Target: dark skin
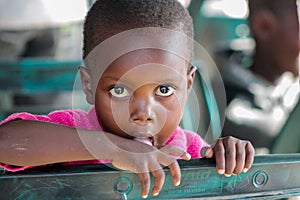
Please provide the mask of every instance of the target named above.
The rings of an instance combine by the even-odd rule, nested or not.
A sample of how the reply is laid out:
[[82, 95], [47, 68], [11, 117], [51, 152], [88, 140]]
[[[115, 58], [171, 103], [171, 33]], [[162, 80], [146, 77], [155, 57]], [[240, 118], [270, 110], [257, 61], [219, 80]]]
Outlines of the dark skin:
[[[182, 116], [182, 109], [187, 100], [187, 96], [192, 85], [195, 72], [193, 68], [188, 68], [187, 64], [178, 57], [165, 52], [153, 50], [139, 50], [121, 57], [111, 64], [98, 80], [94, 80], [85, 68], [80, 68], [83, 86], [89, 103], [94, 104], [101, 123], [107, 132], [82, 130], [78, 132], [75, 128], [44, 122], [17, 120], [0, 126], [0, 162], [20, 166], [34, 166], [59, 162], [99, 159], [107, 159], [112, 160], [112, 164], [119, 169], [128, 170], [138, 173], [142, 187], [141, 196], [146, 199], [150, 190], [150, 172], [154, 178], [154, 186], [152, 190], [152, 195], [158, 195], [164, 183], [165, 175], [161, 165], [168, 166], [173, 177], [173, 184], [176, 186], [180, 184], [181, 175], [180, 168], [175, 158], [170, 155], [186, 160], [190, 160], [190, 155], [182, 150], [172, 146], [163, 146], [178, 125]], [[219, 138], [212, 146], [202, 150], [203, 157], [216, 158], [216, 168], [219, 174], [229, 176], [245, 172], [251, 168], [254, 156], [254, 149], [250, 142], [237, 139], [233, 137]], [[153, 141], [153, 146], [132, 140], [138, 137], [151, 137]], [[153, 74], [139, 78], [138, 74], [148, 74], [153, 72]], [[123, 102], [127, 105], [127, 109], [121, 110]], [[119, 109], [115, 115], [111, 114], [115, 108]], [[161, 119], [165, 119], [164, 123], [156, 125]], [[158, 69], [155, 64], [160, 66], [161, 73], [157, 73]], [[42, 138], [40, 131], [43, 130]], [[120, 90], [120, 86], [125, 87]]]
[[271, 11], [266, 7], [254, 7], [250, 9], [250, 13], [253, 12], [249, 19], [249, 23], [251, 31], [256, 43], [255, 53], [253, 58], [254, 64], [250, 67], [253, 72], [263, 77], [274, 85], [283, 73], [288, 71], [294, 74], [294, 76], [298, 76], [300, 43], [299, 36], [299, 28], [298, 15], [296, 1], [292, 0], [286, 1], [276, 1], [274, 8], [276, 12]]

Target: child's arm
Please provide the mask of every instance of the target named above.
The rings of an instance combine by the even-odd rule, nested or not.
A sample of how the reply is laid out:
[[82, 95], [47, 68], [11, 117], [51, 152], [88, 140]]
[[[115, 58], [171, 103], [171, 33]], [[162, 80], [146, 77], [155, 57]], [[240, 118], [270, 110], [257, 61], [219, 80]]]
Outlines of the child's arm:
[[35, 166], [54, 163], [63, 162], [82, 160], [90, 160], [95, 158], [85, 149], [80, 139], [78, 134], [74, 128], [39, 121], [21, 120], [17, 120], [6, 123], [0, 126], [0, 162], [18, 166]]
[[216, 141], [216, 143], [209, 148], [203, 149], [201, 153], [205, 157], [210, 158], [215, 157], [216, 161], [216, 167], [219, 174], [223, 174], [228, 177], [232, 175], [238, 174], [242, 172], [247, 172], [251, 168], [254, 158], [255, 152], [252, 144], [248, 141], [241, 140], [230, 136], [221, 138]]
[[155, 179], [152, 194], [158, 194], [162, 187], [165, 175], [162, 169], [161, 165], [168, 166], [173, 176], [173, 181], [176, 186], [180, 181], [180, 169], [176, 159], [168, 155], [169, 154], [185, 159], [189, 159], [185, 153], [176, 149], [172, 149], [168, 148], [166, 152], [161, 151], [154, 147], [138, 142], [120, 137], [113, 134], [104, 132], [83, 130], [78, 131], [74, 128], [45, 122], [24, 120], [17, 120], [6, 123], [0, 126], [0, 162], [7, 164], [19, 166], [34, 166], [62, 162], [85, 160], [102, 159], [112, 160], [112, 164], [116, 167], [125, 170], [129, 170], [138, 173], [141, 180], [143, 197], [147, 196], [150, 188], [150, 177], [149, 172], [151, 172]]

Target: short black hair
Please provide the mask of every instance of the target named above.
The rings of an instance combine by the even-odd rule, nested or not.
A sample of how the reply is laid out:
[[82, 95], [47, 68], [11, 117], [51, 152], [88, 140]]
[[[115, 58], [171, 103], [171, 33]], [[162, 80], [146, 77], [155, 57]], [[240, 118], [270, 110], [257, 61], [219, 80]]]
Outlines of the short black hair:
[[169, 29], [183, 33], [193, 40], [194, 33], [193, 26], [191, 17], [186, 9], [176, 0], [97, 0], [92, 6], [88, 12], [85, 21], [83, 34], [84, 38], [83, 47], [83, 59], [99, 44], [106, 39], [114, 35], [130, 29], [146, 27], [156, 27]]

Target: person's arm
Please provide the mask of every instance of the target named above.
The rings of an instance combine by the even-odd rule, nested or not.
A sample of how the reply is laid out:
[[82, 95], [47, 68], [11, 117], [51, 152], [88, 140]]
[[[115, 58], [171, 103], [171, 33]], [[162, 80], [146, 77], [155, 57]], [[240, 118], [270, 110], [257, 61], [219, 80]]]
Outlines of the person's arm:
[[24, 120], [17, 120], [6, 123], [0, 126], [0, 162], [2, 163], [20, 166], [34, 166], [62, 162], [85, 160], [102, 159], [112, 160], [112, 164], [119, 169], [128, 170], [138, 173], [142, 184], [142, 196], [145, 197], [148, 195], [150, 188], [150, 171], [154, 177], [154, 186], [152, 192], [153, 195], [157, 195], [163, 186], [165, 176], [163, 171], [161, 165], [168, 166], [173, 176], [173, 181], [174, 185], [179, 185], [181, 176], [179, 166], [175, 158], [168, 155], [169, 154], [186, 159], [190, 159], [185, 153], [177, 149], [167, 148], [165, 152], [156, 148], [136, 141], [123, 138], [110, 133], [99, 131], [92, 131], [74, 128], [45, 122]]
[[[45, 122], [25, 120], [17, 120], [6, 123], [0, 126], [0, 162], [18, 166], [34, 166], [54, 163], [83, 160], [90, 160], [95, 159], [84, 146], [75, 128]], [[99, 154], [101, 152], [100, 148], [103, 148], [106, 143], [101, 141], [106, 139], [104, 134], [97, 134], [96, 136], [100, 138], [102, 145], [99, 145]], [[111, 149], [111, 147], [107, 147], [106, 149]], [[87, 134], [91, 134], [91, 132], [87, 132]], [[104, 158], [104, 156], [100, 156]]]

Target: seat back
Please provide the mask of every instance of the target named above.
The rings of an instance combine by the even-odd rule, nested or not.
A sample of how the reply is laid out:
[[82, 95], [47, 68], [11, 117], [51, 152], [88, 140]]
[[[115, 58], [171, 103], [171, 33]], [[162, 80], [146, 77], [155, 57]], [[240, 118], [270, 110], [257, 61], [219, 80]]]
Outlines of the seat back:
[[275, 139], [270, 150], [271, 153], [299, 153], [300, 151], [300, 101], [299, 101], [292, 112], [291, 113], [283, 127], [276, 138]]

